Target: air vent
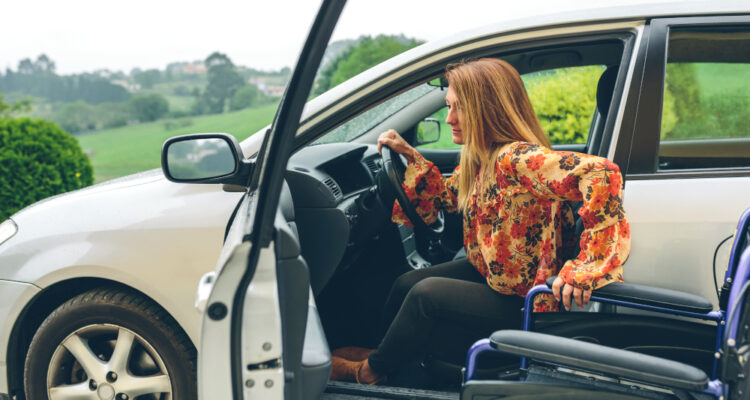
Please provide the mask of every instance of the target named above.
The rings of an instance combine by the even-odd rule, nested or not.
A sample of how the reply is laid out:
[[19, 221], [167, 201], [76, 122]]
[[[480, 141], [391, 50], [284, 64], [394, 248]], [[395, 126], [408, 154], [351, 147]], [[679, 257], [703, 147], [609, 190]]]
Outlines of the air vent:
[[341, 189], [339, 187], [333, 179], [329, 177], [329, 178], [325, 179], [323, 183], [329, 188], [334, 197], [335, 198], [339, 199], [342, 195]]
[[379, 164], [376, 160], [377, 159], [372, 158], [365, 161], [367, 168], [371, 171], [373, 175], [377, 174], [380, 170], [381, 168]]

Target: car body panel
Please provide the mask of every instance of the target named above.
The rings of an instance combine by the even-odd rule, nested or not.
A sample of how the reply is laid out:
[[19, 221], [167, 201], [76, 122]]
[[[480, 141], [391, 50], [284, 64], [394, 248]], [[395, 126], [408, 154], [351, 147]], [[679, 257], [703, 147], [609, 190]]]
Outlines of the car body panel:
[[[718, 305], [718, 300], [713, 287], [712, 269], [714, 250], [724, 238], [734, 233], [737, 219], [748, 206], [750, 199], [750, 178], [721, 178], [678, 180], [670, 179], [628, 180], [624, 192], [624, 203], [631, 226], [632, 249], [624, 268], [624, 278], [629, 282], [663, 287], [700, 295]], [[726, 265], [728, 245], [717, 262], [717, 281], [722, 282]], [[697, 237], [705, 241], [702, 246], [694, 246]], [[670, 207], [655, 207], [656, 204], [672, 205]]]
[[[0, 280], [0, 321], [15, 321], [22, 312], [27, 304], [39, 293], [41, 289], [33, 285], [28, 283], [5, 280]], [[7, 377], [7, 366], [6, 362], [8, 346], [0, 346], [0, 377]], [[8, 343], [10, 332], [7, 328], [0, 331], [0, 344], [4, 344]], [[7, 381], [4, 379], [0, 379], [0, 393], [8, 393]]]
[[[240, 198], [241, 194], [223, 192], [220, 185], [181, 185], [168, 182], [161, 175], [146, 176], [118, 183], [100, 185], [58, 197], [52, 201], [43, 201], [23, 210], [12, 217], [20, 227], [19, 232], [0, 248], [0, 260], [4, 267], [0, 272], [0, 279], [31, 283], [43, 289], [62, 281], [83, 277], [99, 278], [125, 284], [142, 292], [164, 307], [183, 327], [195, 344], [200, 332], [199, 313], [192, 306], [195, 294], [195, 284], [203, 273], [212, 269], [220, 252], [225, 223]], [[179, 274], [172, 268], [162, 266], [178, 265]], [[3, 330], [11, 330], [6, 323]]]

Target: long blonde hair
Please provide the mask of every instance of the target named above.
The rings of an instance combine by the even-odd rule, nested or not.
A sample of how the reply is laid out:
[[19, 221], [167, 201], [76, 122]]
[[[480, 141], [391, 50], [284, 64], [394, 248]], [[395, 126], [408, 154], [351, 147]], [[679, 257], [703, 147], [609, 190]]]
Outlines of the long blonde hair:
[[456, 103], [461, 116], [461, 127], [464, 143], [460, 159], [461, 170], [458, 179], [458, 205], [461, 210], [466, 210], [478, 173], [481, 189], [495, 180], [495, 161], [501, 147], [510, 142], [523, 141], [550, 147], [549, 139], [543, 131], [530, 102], [519, 73], [509, 64], [503, 60], [491, 58], [484, 58], [448, 65], [446, 69], [446, 78], [457, 99]]

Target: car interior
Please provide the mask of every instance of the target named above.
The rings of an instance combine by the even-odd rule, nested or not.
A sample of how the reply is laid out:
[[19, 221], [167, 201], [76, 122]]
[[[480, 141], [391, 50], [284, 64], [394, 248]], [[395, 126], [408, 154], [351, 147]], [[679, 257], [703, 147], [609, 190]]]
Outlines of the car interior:
[[[446, 214], [444, 234], [440, 239], [443, 249], [438, 256], [419, 254], [426, 239], [409, 227], [396, 225], [389, 220], [395, 196], [383, 169], [383, 162], [375, 144], [379, 133], [394, 128], [408, 141], [416, 145], [418, 124], [444, 107], [445, 88], [427, 84], [432, 75], [418, 85], [400, 89], [380, 104], [371, 106], [299, 149], [291, 158], [285, 176], [286, 185], [280, 206], [286, 235], [298, 240], [300, 258], [305, 261], [283, 273], [303, 277], [305, 263], [309, 273], [309, 290], [302, 288], [308, 280], [302, 278], [293, 291], [307, 298], [308, 310], [297, 310], [306, 317], [305, 337], [283, 339], [294, 343], [291, 354], [301, 354], [302, 386], [298, 389], [305, 398], [316, 398], [323, 389], [330, 393], [363, 393], [370, 389], [360, 385], [326, 381], [330, 359], [329, 350], [344, 346], [376, 347], [384, 330], [381, 312], [392, 283], [399, 275], [416, 268], [426, 268], [462, 255], [461, 218]], [[715, 326], [662, 316], [618, 313], [614, 306], [595, 305], [586, 312], [544, 313], [535, 317], [537, 331], [678, 360], [709, 372], [712, 365]], [[586, 142], [582, 144], [553, 144], [554, 148], [603, 155], [607, 153], [620, 97], [612, 95], [623, 90], [631, 33], [606, 37], [570, 39], [556, 42], [488, 50], [460, 58], [491, 56], [504, 58], [523, 75], [552, 76], [559, 68], [599, 65], [602, 72], [596, 84], [596, 104]], [[388, 379], [387, 386], [376, 389], [382, 391], [406, 388], [455, 393], [459, 391], [467, 349], [479, 337], [447, 322], [436, 327], [423, 356]], [[518, 357], [493, 353], [478, 359], [477, 376], [498, 379], [518, 379]], [[433, 161], [444, 174], [450, 174], [458, 162], [459, 150], [417, 147], [427, 159]], [[284, 324], [303, 324], [305, 320], [294, 322], [283, 316]], [[282, 316], [287, 306], [282, 302]]]

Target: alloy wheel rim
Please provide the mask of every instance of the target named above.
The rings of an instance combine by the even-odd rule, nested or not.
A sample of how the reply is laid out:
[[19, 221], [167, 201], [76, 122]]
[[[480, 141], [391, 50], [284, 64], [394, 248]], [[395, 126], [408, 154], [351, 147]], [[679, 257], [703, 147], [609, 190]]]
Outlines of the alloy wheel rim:
[[153, 346], [137, 333], [121, 326], [110, 324], [95, 324], [79, 328], [67, 336], [58, 346], [51, 357], [47, 372], [47, 393], [50, 400], [90, 399], [95, 400], [172, 400], [172, 385], [165, 363]]

